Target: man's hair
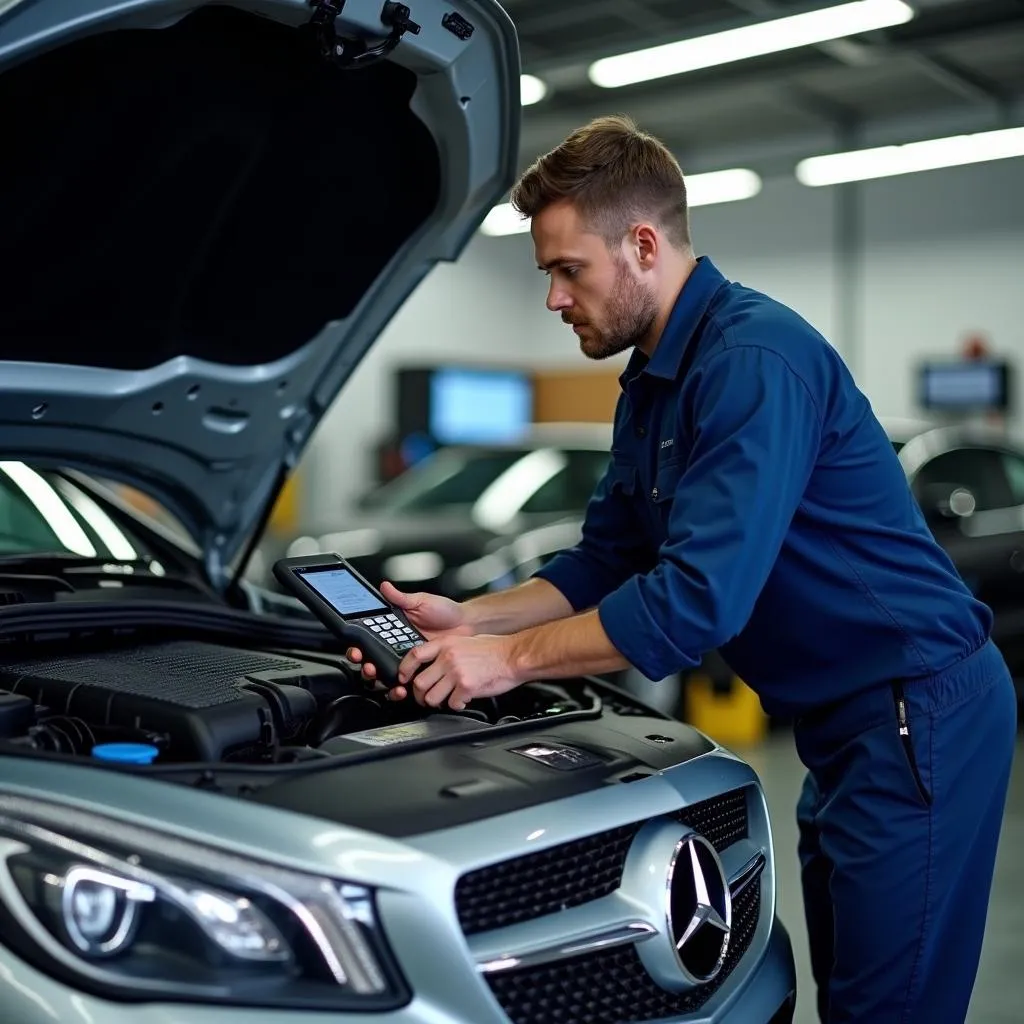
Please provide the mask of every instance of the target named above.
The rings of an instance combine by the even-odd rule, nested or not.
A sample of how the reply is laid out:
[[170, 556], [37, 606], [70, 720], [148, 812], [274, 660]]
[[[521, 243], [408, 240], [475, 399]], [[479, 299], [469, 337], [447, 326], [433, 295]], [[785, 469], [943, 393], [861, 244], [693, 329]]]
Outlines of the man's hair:
[[588, 226], [602, 236], [610, 247], [618, 244], [629, 228], [638, 219], [652, 218], [665, 230], [668, 241], [681, 250], [691, 247], [685, 181], [677, 160], [661, 141], [639, 130], [630, 117], [606, 115], [572, 132], [560, 145], [537, 160], [522, 176], [511, 192], [511, 204], [523, 217], [533, 218], [552, 203], [569, 199]]

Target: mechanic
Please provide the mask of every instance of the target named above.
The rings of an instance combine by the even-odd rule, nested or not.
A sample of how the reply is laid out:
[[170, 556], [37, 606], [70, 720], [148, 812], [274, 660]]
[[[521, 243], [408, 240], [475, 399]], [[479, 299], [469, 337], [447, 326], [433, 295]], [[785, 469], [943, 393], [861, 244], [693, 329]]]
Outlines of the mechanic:
[[461, 709], [473, 698], [498, 695], [530, 679], [568, 677], [635, 667], [655, 681], [695, 666], [713, 649], [757, 692], [767, 713], [792, 717], [798, 752], [808, 771], [798, 808], [804, 901], [822, 1022], [948, 1024], [965, 1020], [978, 966], [1015, 739], [1016, 699], [1006, 663], [990, 639], [991, 612], [972, 595], [931, 535], [886, 434], [834, 348], [791, 308], [725, 278], [707, 257], [693, 255], [683, 174], [668, 149], [624, 118], [609, 117], [580, 128], [526, 171], [512, 192], [512, 203], [530, 223], [538, 265], [551, 278], [546, 305], [575, 330], [583, 355], [600, 360], [632, 350], [621, 380], [610, 465], [587, 510], [581, 540], [520, 586], [459, 604], [437, 596], [382, 590], [429, 639], [405, 656], [392, 698]]

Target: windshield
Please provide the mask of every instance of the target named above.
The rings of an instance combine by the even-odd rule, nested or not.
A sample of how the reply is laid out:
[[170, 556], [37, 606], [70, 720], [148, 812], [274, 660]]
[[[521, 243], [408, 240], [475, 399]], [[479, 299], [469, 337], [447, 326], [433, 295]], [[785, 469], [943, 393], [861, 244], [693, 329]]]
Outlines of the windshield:
[[38, 470], [20, 461], [0, 461], [0, 556], [57, 552], [116, 561], [134, 561], [146, 556], [143, 546], [90, 495], [68, 477], [56, 471]]
[[395, 513], [470, 509], [475, 520], [486, 526], [503, 525], [519, 514], [551, 515], [577, 513], [584, 509], [607, 466], [609, 454], [600, 450], [543, 447], [534, 449], [442, 449], [382, 487], [366, 495], [360, 504], [363, 509]]
[[471, 506], [492, 483], [526, 454], [526, 450], [477, 451], [456, 449], [442, 449], [428, 457], [387, 484], [365, 495], [360, 504], [363, 509], [396, 512], [417, 512]]

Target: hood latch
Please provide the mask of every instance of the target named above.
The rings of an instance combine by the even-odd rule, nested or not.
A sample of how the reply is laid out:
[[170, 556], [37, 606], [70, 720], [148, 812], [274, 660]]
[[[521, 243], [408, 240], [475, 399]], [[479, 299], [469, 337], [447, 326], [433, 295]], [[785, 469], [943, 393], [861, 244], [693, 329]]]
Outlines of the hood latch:
[[391, 30], [385, 41], [370, 47], [365, 41], [340, 35], [337, 29], [337, 19], [343, 11], [346, 0], [310, 0], [313, 12], [309, 25], [313, 32], [322, 55], [343, 69], [354, 70], [374, 64], [392, 52], [407, 32], [418, 35], [422, 27], [411, 19], [411, 11], [407, 5], [389, 0], [384, 3], [380, 18], [382, 24]]

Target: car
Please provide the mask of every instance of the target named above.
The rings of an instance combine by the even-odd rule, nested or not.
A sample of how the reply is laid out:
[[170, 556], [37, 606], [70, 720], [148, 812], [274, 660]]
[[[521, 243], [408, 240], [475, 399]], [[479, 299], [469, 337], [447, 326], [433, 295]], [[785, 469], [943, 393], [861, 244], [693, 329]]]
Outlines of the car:
[[[321, 418], [392, 315], [436, 262], [455, 258], [512, 181], [518, 160], [519, 64], [514, 26], [492, 0], [199, 2], [14, 1], [0, 13], [0, 105], [5, 113], [5, 157], [0, 166], [0, 246], [6, 281], [0, 309], [0, 449], [10, 532], [0, 548], [0, 997], [5, 1022], [364, 1024], [599, 1024], [614, 1020], [761, 1024], [792, 1019], [795, 977], [790, 940], [776, 913], [776, 868], [769, 813], [756, 771], [734, 754], [596, 677], [534, 682], [456, 713], [389, 701], [364, 683], [335, 638], [302, 607], [243, 578], [272, 507]], [[125, 501], [126, 486], [154, 501], [159, 519]]]
[[968, 424], [936, 425], [910, 432], [890, 431], [901, 463], [932, 533], [952, 559], [969, 588], [994, 611], [993, 638], [1004, 654], [1018, 686], [1018, 693], [1024, 695], [1024, 444], [1000, 429]]
[[387, 483], [369, 490], [356, 501], [353, 513], [293, 537], [266, 536], [259, 548], [261, 571], [249, 575], [273, 588], [269, 566], [281, 556], [298, 557], [318, 551], [338, 549], [369, 579], [387, 579], [401, 586], [466, 600], [482, 591], [474, 564], [518, 538], [583, 513], [607, 466], [611, 441], [611, 424], [537, 424], [516, 442], [449, 446], [440, 448]]

